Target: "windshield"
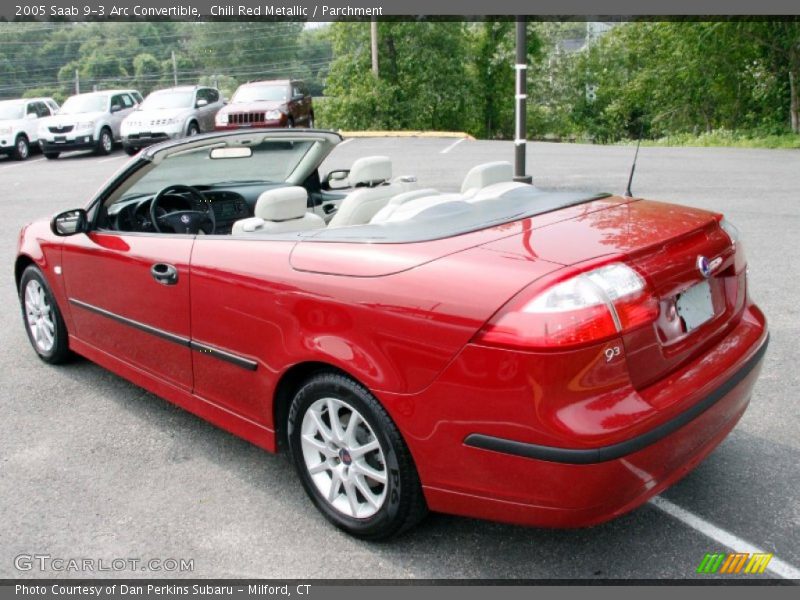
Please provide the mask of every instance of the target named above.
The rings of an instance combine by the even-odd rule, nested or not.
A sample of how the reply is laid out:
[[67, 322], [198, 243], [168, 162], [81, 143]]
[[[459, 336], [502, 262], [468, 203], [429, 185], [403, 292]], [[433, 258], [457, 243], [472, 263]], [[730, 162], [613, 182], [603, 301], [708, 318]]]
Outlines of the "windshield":
[[95, 112], [103, 112], [107, 109], [108, 96], [104, 95], [79, 95], [68, 98], [59, 111], [61, 115]]
[[220, 144], [211, 144], [167, 157], [160, 163], [156, 165], [124, 192], [118, 201], [123, 201], [136, 196], [153, 195], [168, 185], [181, 184], [197, 187], [221, 186], [228, 187], [256, 183], [283, 183], [295, 169], [302, 158], [316, 142], [312, 141], [269, 141], [265, 140], [252, 146], [252, 155], [234, 158], [211, 158], [211, 148]]
[[0, 102], [0, 120], [11, 120], [24, 118], [23, 117], [24, 104], [16, 102]]
[[239, 88], [232, 98], [231, 103], [237, 103], [263, 101], [278, 101], [282, 102], [288, 100], [288, 86], [283, 84], [279, 85], [273, 84], [263, 85], [252, 85]]
[[153, 110], [183, 108], [191, 108], [193, 103], [194, 92], [190, 91], [177, 92], [171, 91], [169, 92], [158, 92], [150, 94], [141, 105], [141, 110]]

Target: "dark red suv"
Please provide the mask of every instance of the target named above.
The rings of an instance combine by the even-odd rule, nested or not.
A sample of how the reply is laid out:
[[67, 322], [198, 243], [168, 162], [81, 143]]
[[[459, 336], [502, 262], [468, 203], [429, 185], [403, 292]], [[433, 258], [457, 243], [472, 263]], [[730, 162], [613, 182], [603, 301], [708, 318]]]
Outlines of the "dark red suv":
[[215, 129], [222, 130], [256, 127], [289, 127], [304, 126], [310, 128], [314, 128], [314, 114], [312, 100], [304, 83], [296, 80], [270, 80], [266, 81], [250, 82], [239, 86], [228, 105], [222, 108], [216, 115]]

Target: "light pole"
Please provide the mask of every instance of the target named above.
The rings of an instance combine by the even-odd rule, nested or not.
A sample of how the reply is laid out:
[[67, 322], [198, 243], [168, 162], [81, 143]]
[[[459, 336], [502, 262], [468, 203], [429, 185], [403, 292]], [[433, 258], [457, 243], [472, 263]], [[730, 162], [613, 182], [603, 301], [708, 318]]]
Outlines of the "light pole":
[[526, 112], [527, 90], [527, 23], [525, 17], [518, 17], [516, 24], [516, 60], [515, 64], [516, 84], [515, 104], [516, 108], [515, 129], [515, 159], [514, 180], [519, 182], [532, 183], [532, 177], [526, 174]]

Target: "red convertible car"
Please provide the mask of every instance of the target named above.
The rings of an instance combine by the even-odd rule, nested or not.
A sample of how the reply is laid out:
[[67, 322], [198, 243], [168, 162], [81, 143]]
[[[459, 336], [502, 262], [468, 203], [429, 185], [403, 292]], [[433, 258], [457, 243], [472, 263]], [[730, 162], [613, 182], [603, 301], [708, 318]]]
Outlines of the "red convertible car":
[[748, 296], [745, 255], [736, 229], [716, 213], [635, 198], [551, 192], [513, 181], [510, 164], [501, 162], [478, 165], [468, 173], [458, 194], [417, 186], [412, 177], [393, 177], [390, 159], [372, 155], [321, 179], [318, 167], [342, 139], [335, 133], [312, 130], [253, 130], [205, 135], [151, 147], [129, 162], [82, 208], [25, 226], [20, 235], [15, 270], [26, 331], [39, 358], [55, 364], [77, 353], [268, 451], [289, 453], [310, 499], [331, 522], [354, 535], [375, 540], [413, 527], [429, 510], [537, 526], [573, 527], [602, 522], [635, 508], [688, 473], [726, 437], [747, 407], [767, 343], [766, 319]]

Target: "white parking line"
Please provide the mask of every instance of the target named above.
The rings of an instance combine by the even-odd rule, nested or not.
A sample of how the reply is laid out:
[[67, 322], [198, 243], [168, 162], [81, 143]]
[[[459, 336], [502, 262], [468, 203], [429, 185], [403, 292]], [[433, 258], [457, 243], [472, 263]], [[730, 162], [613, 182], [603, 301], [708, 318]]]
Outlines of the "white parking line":
[[466, 138], [460, 138], [439, 152], [442, 154], [444, 154], [448, 153], [454, 148], [458, 145], [466, 140]]
[[[669, 515], [708, 537], [734, 551], [753, 554], [765, 553], [764, 550], [728, 532], [659, 496], [651, 499], [649, 503]], [[773, 556], [765, 569], [782, 578], [800, 580], [800, 569], [793, 566]]]
[[44, 157], [35, 159], [31, 159], [24, 161], [15, 162], [14, 164], [10, 164], [6, 166], [0, 167], [0, 171], [5, 170], [12, 169], [18, 167], [45, 160]]

